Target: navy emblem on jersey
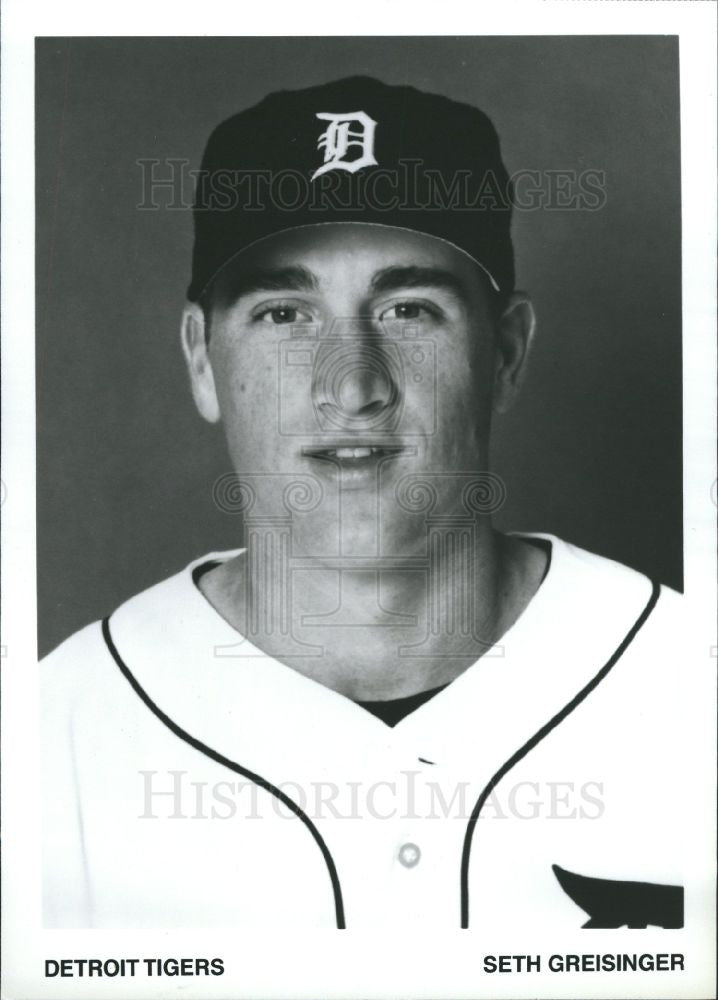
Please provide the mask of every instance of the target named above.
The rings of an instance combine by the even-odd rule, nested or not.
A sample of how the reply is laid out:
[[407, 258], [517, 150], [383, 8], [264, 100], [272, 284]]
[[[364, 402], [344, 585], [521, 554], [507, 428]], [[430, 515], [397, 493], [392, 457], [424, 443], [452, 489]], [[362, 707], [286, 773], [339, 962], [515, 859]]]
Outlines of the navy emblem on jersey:
[[576, 904], [588, 914], [589, 920], [581, 927], [607, 929], [625, 927], [633, 929], [643, 929], [650, 925], [670, 929], [678, 929], [684, 927], [684, 890], [682, 886], [676, 886], [642, 882], [613, 880], [584, 876], [565, 870], [554, 864], [552, 869], [562, 889]]
[[362, 111], [342, 114], [316, 113], [317, 118], [328, 122], [327, 127], [318, 140], [317, 149], [324, 149], [324, 162], [312, 175], [312, 180], [331, 170], [338, 169], [353, 173], [365, 166], [378, 165], [374, 153], [374, 138], [377, 123]]

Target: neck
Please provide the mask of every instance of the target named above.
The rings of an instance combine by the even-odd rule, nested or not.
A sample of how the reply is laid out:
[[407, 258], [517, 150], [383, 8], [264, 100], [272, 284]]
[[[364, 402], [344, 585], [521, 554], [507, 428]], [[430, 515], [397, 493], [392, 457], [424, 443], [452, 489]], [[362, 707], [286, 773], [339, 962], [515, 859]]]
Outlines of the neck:
[[524, 608], [537, 588], [543, 564], [541, 552], [526, 544], [494, 532], [487, 521], [459, 532], [448, 523], [430, 534], [422, 556], [399, 562], [363, 560], [352, 565], [303, 560], [300, 568], [291, 567], [286, 557], [287, 548], [266, 536], [250, 538], [245, 552], [202, 578], [201, 588], [214, 607], [243, 635], [269, 655], [332, 688], [353, 697], [376, 698], [398, 697], [451, 681], [495, 644]]
[[344, 620], [349, 624], [366, 625], [426, 617], [428, 602], [435, 625], [462, 614], [463, 598], [471, 591], [475, 622], [488, 622], [495, 616], [504, 554], [500, 536], [487, 524], [473, 531], [456, 530], [450, 523], [448, 527], [435, 529], [417, 545], [409, 557], [384, 557], [377, 559], [348, 559], [326, 564], [319, 562], [301, 574], [301, 585], [297, 587], [299, 600], [297, 609], [303, 615], [321, 613], [339, 600]]

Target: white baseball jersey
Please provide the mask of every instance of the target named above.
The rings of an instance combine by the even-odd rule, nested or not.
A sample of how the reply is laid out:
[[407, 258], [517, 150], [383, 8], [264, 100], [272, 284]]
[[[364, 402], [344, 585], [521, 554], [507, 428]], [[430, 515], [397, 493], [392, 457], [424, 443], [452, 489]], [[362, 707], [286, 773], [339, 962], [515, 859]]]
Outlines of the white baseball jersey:
[[228, 559], [237, 552], [211, 554], [124, 604], [107, 621], [90, 625], [66, 641], [41, 663], [43, 696], [45, 922], [50, 927], [144, 928], [252, 925], [365, 928], [396, 925], [485, 930], [595, 926], [682, 926], [692, 893], [702, 893], [686, 838], [701, 812], [689, 787], [693, 756], [691, 732], [701, 725], [701, 692], [707, 690], [681, 623], [683, 599], [632, 570], [543, 534], [553, 545], [549, 572], [527, 609], [494, 650], [392, 728], [353, 702], [253, 648], [214, 610], [193, 582], [192, 570], [209, 559]]

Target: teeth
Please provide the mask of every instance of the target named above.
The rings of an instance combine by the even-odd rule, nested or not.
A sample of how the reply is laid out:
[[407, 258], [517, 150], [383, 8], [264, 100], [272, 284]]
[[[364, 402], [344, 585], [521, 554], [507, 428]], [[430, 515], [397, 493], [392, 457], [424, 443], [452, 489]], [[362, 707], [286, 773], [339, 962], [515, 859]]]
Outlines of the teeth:
[[[348, 446], [336, 448], [330, 448], [315, 452], [317, 456], [335, 457], [341, 459], [363, 459], [378, 454], [384, 454], [388, 451], [385, 447], [377, 446], [360, 446], [358, 447]], [[390, 453], [393, 450], [389, 449]]]
[[335, 453], [337, 457], [342, 459], [355, 458], [365, 458], [370, 456], [372, 452], [378, 450], [370, 447], [357, 447], [353, 448], [347, 447], [342, 448], [338, 448]]

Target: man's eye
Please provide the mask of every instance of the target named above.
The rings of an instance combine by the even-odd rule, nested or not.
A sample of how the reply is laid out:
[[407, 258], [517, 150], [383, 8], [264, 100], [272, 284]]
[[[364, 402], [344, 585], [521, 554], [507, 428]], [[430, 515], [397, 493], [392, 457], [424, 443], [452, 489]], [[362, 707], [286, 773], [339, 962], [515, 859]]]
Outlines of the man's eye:
[[417, 302], [401, 302], [393, 305], [385, 310], [379, 318], [383, 321], [402, 321], [417, 320], [428, 314], [428, 309]]
[[310, 319], [307, 314], [292, 306], [278, 306], [263, 311], [258, 317], [262, 322], [279, 325], [302, 323], [308, 323]]

